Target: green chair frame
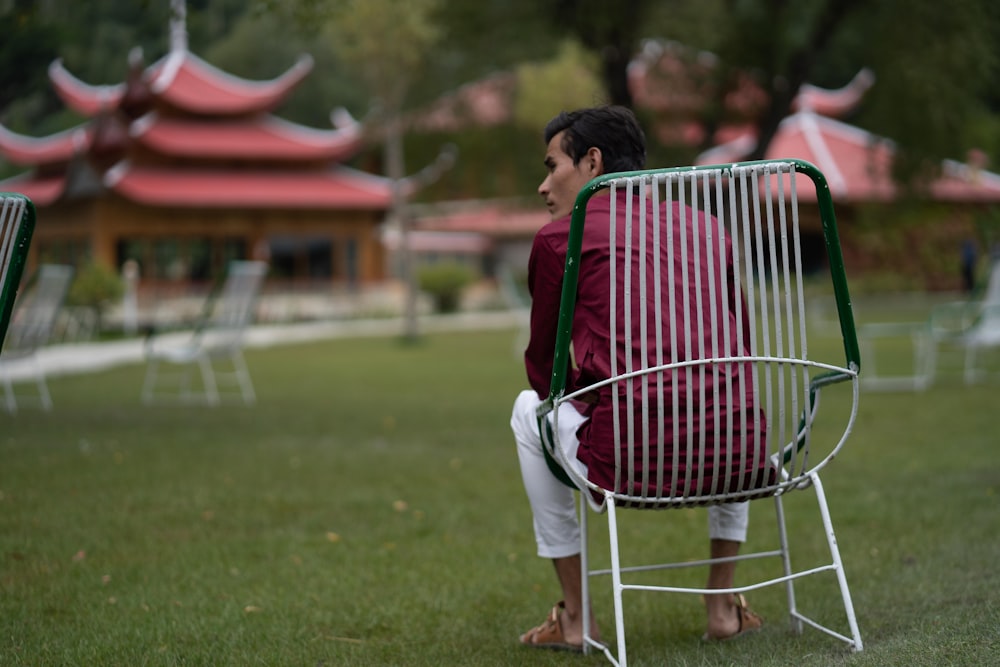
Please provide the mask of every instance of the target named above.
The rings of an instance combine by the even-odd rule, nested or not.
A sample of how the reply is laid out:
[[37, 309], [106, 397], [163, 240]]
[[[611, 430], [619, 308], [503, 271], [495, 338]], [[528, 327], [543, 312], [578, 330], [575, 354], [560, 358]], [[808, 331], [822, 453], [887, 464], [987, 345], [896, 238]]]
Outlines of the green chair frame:
[[11, 315], [20, 284], [36, 222], [36, 213], [34, 205], [28, 197], [15, 193], [0, 193], [0, 347], [5, 339]]

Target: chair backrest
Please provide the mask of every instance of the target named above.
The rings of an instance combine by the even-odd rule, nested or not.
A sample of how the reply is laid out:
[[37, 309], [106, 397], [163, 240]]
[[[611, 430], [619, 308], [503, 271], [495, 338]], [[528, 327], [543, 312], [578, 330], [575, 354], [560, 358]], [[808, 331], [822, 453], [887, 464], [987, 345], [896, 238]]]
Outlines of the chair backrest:
[[8, 356], [29, 354], [48, 343], [56, 326], [59, 314], [73, 278], [74, 272], [73, 267], [67, 265], [43, 264], [28, 281], [24, 291], [19, 298], [9, 327], [7, 344], [4, 351]]
[[213, 348], [229, 348], [241, 345], [243, 336], [247, 327], [252, 321], [258, 296], [268, 269], [267, 263], [260, 261], [232, 261], [228, 266], [225, 280], [217, 294], [210, 298], [206, 306], [206, 314], [198, 329], [202, 345]]
[[991, 266], [986, 289], [983, 294], [981, 302], [985, 306], [995, 306], [1000, 305], [1000, 260], [994, 260], [991, 264]]
[[[822, 173], [808, 162], [787, 160], [609, 174], [591, 181], [578, 196], [571, 223], [550, 395], [542, 410], [554, 409], [562, 401], [600, 395], [613, 440], [614, 480], [600, 485], [571, 473], [577, 486], [595, 491], [589, 498], [598, 508], [608, 496], [625, 505], [661, 507], [717, 503], [784, 492], [830, 461], [845, 443], [857, 413], [860, 357], [830, 192]], [[798, 191], [808, 188], [817, 201], [840, 326], [824, 349], [813, 351], [808, 345], [803, 250]], [[593, 311], [593, 297], [577, 289], [581, 274], [595, 281], [591, 266], [600, 266], [609, 286], [607, 347], [585, 353], [603, 356], [608, 375], [568, 386], [575, 306], [584, 299]], [[844, 381], [854, 390], [841, 427], [824, 446], [815, 446], [812, 438], [820, 387]], [[587, 215], [594, 195], [607, 189], [610, 198], [610, 215]], [[565, 462], [569, 454], [557, 447], [553, 454]]]
[[993, 261], [986, 289], [980, 301], [974, 302], [975, 312], [969, 326], [961, 335], [967, 343], [983, 346], [994, 346], [1000, 344], [1000, 261]]
[[8, 193], [0, 193], [0, 347], [3, 344], [21, 279], [35, 225], [35, 210], [32, 202], [23, 195]]

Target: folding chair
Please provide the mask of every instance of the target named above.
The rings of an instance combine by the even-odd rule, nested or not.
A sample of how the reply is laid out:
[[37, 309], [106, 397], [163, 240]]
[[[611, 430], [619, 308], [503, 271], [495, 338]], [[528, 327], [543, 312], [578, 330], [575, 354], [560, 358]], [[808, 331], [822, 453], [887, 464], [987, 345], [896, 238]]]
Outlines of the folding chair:
[[33, 203], [26, 197], [20, 194], [0, 193], [0, 347], [4, 342], [14, 303], [17, 295], [35, 224], [35, 209]]
[[[860, 357], [831, 198], [825, 178], [815, 166], [797, 159], [608, 174], [591, 181], [578, 196], [571, 221], [550, 393], [538, 414], [546, 454], [559, 463], [581, 495], [583, 593], [589, 599], [590, 577], [611, 574], [617, 650], [586, 635], [583, 648], [600, 650], [614, 665], [627, 665], [623, 592], [637, 590], [702, 594], [743, 592], [783, 584], [794, 632], [809, 624], [861, 651], [861, 638], [819, 473], [843, 447], [858, 411]], [[675, 509], [766, 498], [774, 503], [778, 528], [777, 549], [740, 554], [738, 561], [757, 559], [774, 565], [770, 575], [726, 591], [645, 583], [653, 571], [708, 565], [713, 561], [623, 565], [617, 516], [620, 508]], [[608, 239], [611, 349], [586, 352], [606, 356], [611, 376], [569, 391], [567, 379], [578, 277], [588, 258], [580, 253], [584, 226], [598, 225]], [[815, 186], [840, 325], [832, 361], [808, 349], [798, 191]], [[558, 441], [558, 406], [608, 386], [618, 419], [614, 423], [615, 481], [603, 487], [584, 477], [569, 462], [568, 444]], [[814, 491], [829, 553], [820, 565], [795, 569], [791, 559], [783, 503], [786, 493], [810, 488]], [[846, 635], [806, 615], [797, 607], [795, 585], [800, 578], [831, 572], [846, 611]], [[750, 390], [766, 419], [766, 459], [734, 461], [733, 449], [712, 445], [749, 437], [740, 417], [722, 417], [708, 406], [724, 399], [734, 406]], [[591, 570], [587, 532], [587, 506], [609, 519], [610, 570]], [[813, 437], [821, 388], [844, 382], [846, 405], [838, 408], [833, 437]], [[587, 200], [600, 191], [610, 190], [611, 219], [587, 219]], [[718, 352], [742, 347], [747, 353], [727, 356]], [[583, 629], [590, 630], [589, 610], [585, 603]], [[731, 308], [742, 291], [746, 308]], [[731, 469], [763, 471], [732, 477]], [[764, 448], [741, 447], [741, 458]], [[741, 346], [729, 346], [736, 335], [745, 338]], [[701, 427], [676, 431], [680, 422]], [[728, 254], [733, 266], [731, 276], [724, 268]], [[676, 570], [655, 575], [681, 578]], [[635, 207], [645, 212], [631, 224]]]
[[[214, 406], [220, 404], [224, 395], [238, 395], [244, 404], [251, 405], [256, 399], [253, 384], [242, 353], [246, 329], [252, 321], [258, 295], [267, 271], [267, 263], [257, 261], [234, 261], [229, 264], [226, 279], [218, 293], [207, 301], [204, 314], [190, 337], [178, 344], [170, 344], [153, 334], [147, 337], [145, 347], [147, 369], [142, 391], [143, 402], [147, 404], [171, 398], [162, 391], [164, 383], [177, 390], [172, 399], [181, 402], [201, 402]], [[193, 383], [192, 376], [195, 365], [200, 370], [201, 384]], [[170, 364], [176, 369], [172, 372], [161, 372], [161, 365]], [[223, 391], [231, 387], [238, 389], [238, 393]]]
[[[74, 274], [73, 267], [65, 265], [43, 264], [27, 283], [12, 316], [5, 346], [0, 356], [0, 371], [5, 391], [5, 405], [8, 412], [13, 414], [19, 408], [14, 386], [17, 380], [35, 379], [36, 396], [32, 397], [46, 411], [51, 410], [52, 402], [44, 370], [38, 358], [38, 351], [50, 341]], [[29, 397], [22, 395], [22, 401]]]

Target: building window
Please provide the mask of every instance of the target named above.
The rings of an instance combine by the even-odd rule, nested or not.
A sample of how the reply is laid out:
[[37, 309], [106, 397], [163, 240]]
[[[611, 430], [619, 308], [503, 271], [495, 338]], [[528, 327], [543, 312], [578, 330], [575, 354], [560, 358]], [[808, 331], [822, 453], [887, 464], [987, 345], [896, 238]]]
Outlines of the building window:
[[289, 279], [331, 279], [334, 275], [334, 244], [329, 238], [319, 237], [272, 237], [269, 241], [271, 272], [274, 277]]

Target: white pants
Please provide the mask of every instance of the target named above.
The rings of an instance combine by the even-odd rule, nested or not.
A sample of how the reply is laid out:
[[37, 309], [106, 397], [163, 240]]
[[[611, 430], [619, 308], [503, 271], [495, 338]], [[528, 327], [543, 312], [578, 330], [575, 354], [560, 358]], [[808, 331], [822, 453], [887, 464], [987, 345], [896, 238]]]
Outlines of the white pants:
[[[575, 491], [557, 479], [551, 472], [545, 459], [538, 427], [536, 411], [541, 402], [534, 390], [527, 390], [520, 393], [514, 403], [511, 420], [524, 484], [532, 511], [534, 528], [539, 556], [547, 558], [561, 558], [580, 554], [580, 531], [576, 510]], [[712, 506], [708, 508], [709, 539], [721, 539], [742, 542], [746, 539], [749, 509], [748, 502]], [[569, 403], [560, 405], [559, 424], [559, 438], [561, 443], [568, 443], [572, 463], [582, 476], [587, 477], [586, 466], [575, 458], [577, 445], [576, 431], [585, 420]]]

